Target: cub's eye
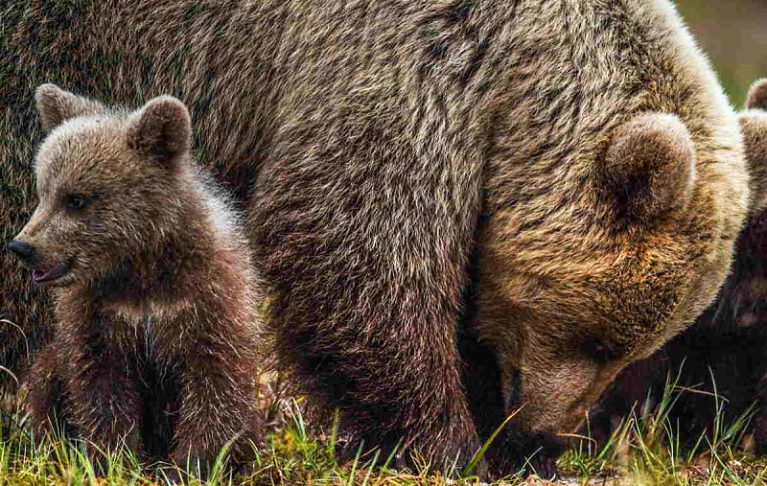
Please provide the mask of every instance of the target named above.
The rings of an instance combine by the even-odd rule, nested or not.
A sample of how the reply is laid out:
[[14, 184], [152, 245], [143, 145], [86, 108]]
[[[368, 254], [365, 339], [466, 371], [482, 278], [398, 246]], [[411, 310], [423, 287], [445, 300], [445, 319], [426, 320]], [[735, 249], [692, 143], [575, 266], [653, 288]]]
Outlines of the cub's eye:
[[84, 209], [91, 203], [92, 200], [81, 194], [70, 194], [65, 197], [63, 203], [66, 208], [71, 210], [78, 211]]

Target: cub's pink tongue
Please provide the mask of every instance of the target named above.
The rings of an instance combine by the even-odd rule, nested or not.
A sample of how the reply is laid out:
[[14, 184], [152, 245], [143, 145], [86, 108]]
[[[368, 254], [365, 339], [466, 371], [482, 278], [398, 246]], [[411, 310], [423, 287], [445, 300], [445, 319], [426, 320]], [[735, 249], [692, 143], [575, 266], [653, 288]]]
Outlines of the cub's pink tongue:
[[62, 276], [68, 272], [70, 267], [69, 262], [62, 262], [47, 271], [37, 269], [33, 270], [32, 274], [32, 278], [34, 282], [40, 284], [50, 282], [55, 280]]

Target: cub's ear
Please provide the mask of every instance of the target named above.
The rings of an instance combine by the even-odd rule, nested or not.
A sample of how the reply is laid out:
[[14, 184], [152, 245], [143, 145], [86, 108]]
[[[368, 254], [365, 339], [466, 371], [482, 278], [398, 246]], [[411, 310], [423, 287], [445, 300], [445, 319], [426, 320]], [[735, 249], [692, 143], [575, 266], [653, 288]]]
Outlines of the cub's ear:
[[751, 210], [756, 211], [767, 207], [767, 111], [755, 110], [750, 110], [741, 114], [739, 119], [742, 132], [751, 182], [750, 186], [751, 192]]
[[91, 116], [105, 113], [106, 109], [100, 103], [74, 94], [64, 90], [53, 84], [48, 83], [40, 86], [36, 89], [35, 98], [37, 109], [40, 115], [41, 122], [44, 130], [48, 132], [68, 120], [74, 118], [82, 116]]
[[652, 224], [656, 217], [687, 206], [692, 195], [696, 178], [696, 158], [694, 146], [688, 130], [679, 118], [671, 114], [651, 113], [637, 116], [618, 128], [607, 151], [602, 177], [603, 188], [614, 203], [618, 217], [630, 224]]
[[131, 116], [128, 138], [129, 146], [143, 156], [151, 159], [160, 164], [170, 167], [175, 163], [191, 148], [191, 121], [189, 113], [185, 105], [178, 99], [168, 96], [162, 96], [153, 99], [146, 103], [143, 108]]
[[751, 87], [747, 99], [746, 108], [750, 110], [757, 109], [767, 111], [767, 78], [756, 81]]

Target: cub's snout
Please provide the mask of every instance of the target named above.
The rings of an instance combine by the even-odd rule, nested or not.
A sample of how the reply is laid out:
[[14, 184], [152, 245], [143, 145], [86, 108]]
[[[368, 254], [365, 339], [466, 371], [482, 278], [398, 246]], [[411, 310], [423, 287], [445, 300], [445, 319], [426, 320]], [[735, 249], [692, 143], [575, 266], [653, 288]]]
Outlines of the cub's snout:
[[23, 263], [28, 265], [32, 263], [36, 254], [36, 248], [32, 245], [26, 242], [18, 240], [12, 240], [8, 245], [8, 250], [14, 254], [20, 259]]
[[35, 245], [20, 239], [15, 239], [8, 244], [7, 248], [11, 252], [20, 260], [23, 265], [31, 271], [31, 277], [34, 282], [39, 285], [46, 285], [64, 283], [65, 278], [70, 272], [72, 265], [72, 259], [57, 259], [45, 258], [45, 251], [41, 252]]

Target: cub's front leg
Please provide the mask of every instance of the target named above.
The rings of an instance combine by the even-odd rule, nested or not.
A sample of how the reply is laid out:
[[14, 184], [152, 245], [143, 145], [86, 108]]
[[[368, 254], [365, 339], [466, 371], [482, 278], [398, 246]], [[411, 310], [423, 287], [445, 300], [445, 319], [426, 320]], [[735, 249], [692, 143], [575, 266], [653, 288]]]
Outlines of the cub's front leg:
[[34, 433], [41, 437], [49, 434], [70, 436], [74, 433], [67, 417], [68, 410], [66, 393], [62, 376], [62, 371], [58, 356], [59, 343], [54, 340], [38, 353], [30, 370], [26, 385], [28, 389], [27, 404], [27, 411], [29, 415], [29, 424]]
[[257, 392], [257, 356], [255, 352], [255, 343], [249, 336], [228, 330], [223, 332], [219, 329], [209, 331], [183, 356], [182, 397], [179, 419], [176, 425], [175, 439], [176, 447], [171, 456], [172, 461], [177, 465], [192, 472], [197, 471], [205, 477], [222, 449], [231, 442], [233, 459], [237, 462], [242, 462], [252, 455], [252, 444], [261, 434], [263, 423], [256, 406]]
[[64, 387], [69, 400], [69, 416], [73, 425], [92, 453], [117, 451], [123, 447], [133, 451], [141, 451], [140, 425], [143, 409], [143, 402], [137, 388], [135, 364], [136, 360], [131, 346], [120, 344], [126, 342], [114, 334], [126, 328], [125, 324], [108, 317], [99, 317], [84, 320], [85, 324], [64, 323], [58, 353], [65, 372]]

